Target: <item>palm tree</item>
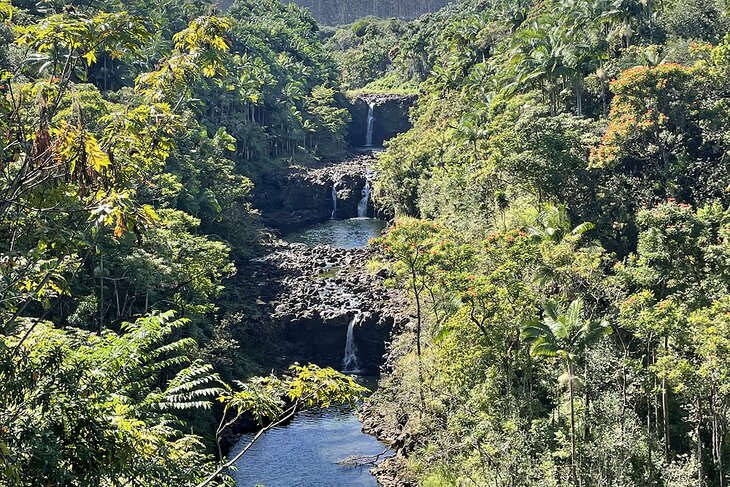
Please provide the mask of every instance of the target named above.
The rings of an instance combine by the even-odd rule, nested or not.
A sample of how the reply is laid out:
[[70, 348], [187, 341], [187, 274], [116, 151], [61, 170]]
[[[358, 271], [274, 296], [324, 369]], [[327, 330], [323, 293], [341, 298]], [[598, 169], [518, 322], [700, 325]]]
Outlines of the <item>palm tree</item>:
[[461, 117], [456, 127], [458, 139], [463, 140], [465, 145], [469, 145], [473, 151], [474, 163], [478, 162], [479, 158], [478, 146], [479, 140], [487, 137], [487, 131], [482, 128], [482, 123], [481, 118], [478, 113], [468, 112]]
[[570, 38], [568, 29], [551, 16], [542, 16], [532, 23], [531, 27], [522, 29], [513, 36], [512, 48], [509, 52], [509, 62], [507, 71], [510, 75], [504, 90], [508, 92], [519, 90], [525, 87], [537, 87], [547, 93], [552, 116], [557, 113], [558, 89], [565, 80], [576, 86], [571, 80], [577, 79], [576, 73], [582, 68], [583, 58], [577, 54], [573, 45], [575, 40]]
[[565, 205], [561, 205], [545, 204], [541, 210], [537, 218], [535, 225], [526, 227], [525, 232], [540, 239], [558, 243], [568, 237], [577, 238], [596, 226], [590, 222], [585, 222], [573, 227]]
[[558, 306], [556, 302], [551, 300], [546, 304], [543, 320], [529, 323], [523, 327], [521, 335], [523, 340], [530, 344], [530, 356], [535, 357], [557, 357], [561, 360], [568, 386], [570, 411], [571, 465], [571, 480], [574, 486], [576, 482], [575, 388], [574, 383], [576, 378], [574, 371], [576, 362], [589, 345], [595, 343], [603, 336], [611, 333], [611, 329], [605, 318], [599, 321], [583, 319], [583, 301], [580, 297], [572, 301], [565, 312], [558, 312]]

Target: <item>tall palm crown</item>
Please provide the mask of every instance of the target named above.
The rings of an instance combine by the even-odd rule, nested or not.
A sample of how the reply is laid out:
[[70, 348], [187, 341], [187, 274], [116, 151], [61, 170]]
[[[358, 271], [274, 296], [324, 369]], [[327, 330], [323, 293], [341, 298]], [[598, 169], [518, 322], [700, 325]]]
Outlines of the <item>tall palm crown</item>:
[[583, 319], [583, 312], [584, 304], [582, 298], [576, 298], [570, 304], [565, 312], [559, 312], [557, 303], [552, 300], [546, 304], [543, 320], [529, 323], [523, 328], [521, 336], [526, 342], [530, 343], [530, 355], [534, 357], [559, 357], [563, 364], [569, 392], [571, 453], [571, 479], [574, 486], [576, 482], [576, 451], [574, 369], [575, 362], [590, 344], [597, 342], [601, 337], [611, 332], [611, 328], [605, 318], [598, 321]]

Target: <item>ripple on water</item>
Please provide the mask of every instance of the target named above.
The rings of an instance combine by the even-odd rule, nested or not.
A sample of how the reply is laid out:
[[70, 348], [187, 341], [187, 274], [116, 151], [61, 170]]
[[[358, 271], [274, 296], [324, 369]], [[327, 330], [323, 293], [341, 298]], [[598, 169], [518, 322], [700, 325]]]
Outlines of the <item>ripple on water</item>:
[[[250, 487], [260, 485], [267, 487], [377, 487], [377, 482], [369, 471], [371, 466], [359, 467], [340, 465], [337, 462], [352, 456], [376, 455], [384, 450], [385, 446], [373, 437], [362, 433], [361, 425], [350, 409], [343, 408], [332, 408], [316, 413], [301, 413], [289, 425], [275, 428], [264, 434], [239, 461], [234, 476], [238, 487]], [[232, 456], [247, 444], [251, 437], [245, 435], [231, 452]]]
[[303, 243], [309, 246], [328, 245], [334, 248], [340, 248], [349, 249], [366, 247], [370, 238], [379, 236], [381, 232], [386, 226], [386, 221], [370, 218], [354, 218], [343, 220], [331, 220], [311, 226], [305, 229], [289, 233], [285, 236], [285, 240], [296, 243]]

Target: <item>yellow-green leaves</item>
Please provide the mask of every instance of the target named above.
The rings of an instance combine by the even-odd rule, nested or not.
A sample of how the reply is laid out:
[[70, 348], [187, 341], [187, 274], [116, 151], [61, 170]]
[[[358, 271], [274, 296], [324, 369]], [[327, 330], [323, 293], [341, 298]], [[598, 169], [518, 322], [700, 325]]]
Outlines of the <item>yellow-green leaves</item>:
[[181, 93], [186, 93], [190, 88], [189, 84], [201, 73], [206, 77], [222, 76], [226, 74], [224, 63], [225, 56], [228, 50], [228, 42], [224, 36], [225, 31], [230, 28], [231, 23], [228, 19], [214, 16], [204, 16], [193, 20], [187, 28], [173, 36], [175, 50], [160, 66], [156, 71], [140, 75], [136, 81], [136, 88], [138, 92], [154, 101], [160, 101], [179, 98]]
[[158, 215], [150, 205], [140, 205], [130, 196], [129, 192], [112, 192], [108, 194], [100, 192], [94, 195], [96, 202], [89, 219], [96, 223], [97, 227], [113, 227], [113, 234], [115, 238], [121, 237], [127, 230], [132, 230], [139, 234], [144, 229], [158, 224], [160, 220]]
[[356, 382], [349, 376], [340, 373], [330, 368], [321, 368], [312, 364], [305, 366], [294, 365], [289, 368], [293, 376], [287, 383], [287, 396], [294, 401], [300, 401], [308, 407], [328, 407], [333, 404], [352, 404], [362, 398], [367, 389]]
[[282, 379], [272, 375], [267, 377], [257, 377], [244, 382], [236, 381], [237, 391], [226, 385], [226, 391], [217, 399], [228, 407], [236, 409], [239, 415], [244, 412], [251, 413], [259, 423], [275, 419], [284, 413], [284, 397], [302, 407], [328, 407], [333, 404], [352, 404], [361, 399], [368, 390], [353, 379], [330, 368], [321, 368], [313, 364], [304, 366], [294, 365], [289, 368], [289, 374]]
[[226, 386], [225, 392], [219, 396], [218, 400], [228, 408], [236, 409], [238, 415], [245, 413], [250, 413], [261, 426], [267, 420], [274, 420], [283, 413], [284, 402], [282, 398], [284, 389], [282, 381], [273, 375], [266, 377], [255, 377], [245, 382], [235, 381], [238, 390], [233, 390], [230, 386]]
[[210, 49], [220, 51], [226, 51], [228, 48], [228, 42], [223, 36], [226, 30], [231, 27], [231, 23], [229, 19], [223, 17], [209, 16], [196, 18], [190, 23], [189, 27], [173, 36], [173, 40], [177, 49], [191, 53], [202, 50]]
[[83, 55], [83, 57], [86, 61], [88, 66], [90, 66], [96, 62], [97, 58], [95, 52], [91, 51], [90, 51]]
[[0, 21], [4, 21], [3, 22], [12, 20], [13, 13], [13, 9], [11, 3], [7, 0], [0, 0]]
[[110, 161], [108, 156], [101, 148], [96, 138], [92, 134], [87, 134], [84, 138], [84, 144], [86, 156], [90, 167], [95, 171], [99, 172], [110, 165]]
[[56, 149], [55, 156], [56, 160], [68, 167], [68, 172], [76, 179], [86, 184], [92, 181], [106, 168], [110, 165], [109, 155], [102, 150], [96, 137], [81, 126], [73, 126], [63, 120], [58, 128], [54, 128], [50, 133], [56, 138], [55, 145]]
[[[97, 62], [97, 52], [108, 52], [114, 58], [119, 58], [125, 53], [136, 52], [149, 37], [149, 32], [143, 20], [130, 15], [126, 12], [110, 13], [102, 12], [92, 16], [80, 14], [57, 14], [46, 17], [31, 25], [15, 27], [17, 45], [29, 47], [41, 54], [48, 54], [71, 61], [68, 67], [77, 59], [83, 58], [88, 66]], [[3, 15], [3, 9], [0, 5], [0, 20]]]

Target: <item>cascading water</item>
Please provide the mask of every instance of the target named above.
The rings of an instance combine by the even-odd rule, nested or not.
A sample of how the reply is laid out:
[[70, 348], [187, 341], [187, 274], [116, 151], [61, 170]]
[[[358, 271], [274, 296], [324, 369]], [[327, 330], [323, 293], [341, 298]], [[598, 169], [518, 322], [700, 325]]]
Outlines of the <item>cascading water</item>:
[[369, 108], [367, 118], [366, 146], [367, 147], [372, 147], [373, 133], [374, 119], [375, 121], [374, 114], [375, 102], [369, 102]]
[[359, 364], [357, 358], [357, 349], [354, 340], [354, 328], [360, 317], [359, 313], [354, 315], [348, 326], [346, 338], [345, 355], [343, 361], [343, 372], [348, 373], [354, 373], [359, 371]]
[[361, 193], [361, 198], [358, 205], [358, 217], [361, 218], [367, 217], [368, 206], [371, 190], [370, 182], [366, 181], [365, 185]]
[[331, 215], [331, 219], [335, 219], [337, 210], [337, 191], [335, 187], [333, 186], [331, 191], [331, 195], [333, 206], [332, 214]]

